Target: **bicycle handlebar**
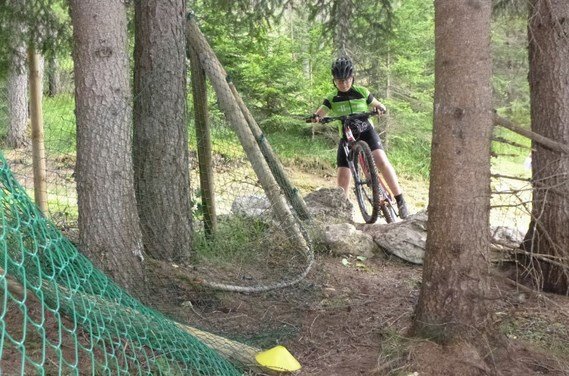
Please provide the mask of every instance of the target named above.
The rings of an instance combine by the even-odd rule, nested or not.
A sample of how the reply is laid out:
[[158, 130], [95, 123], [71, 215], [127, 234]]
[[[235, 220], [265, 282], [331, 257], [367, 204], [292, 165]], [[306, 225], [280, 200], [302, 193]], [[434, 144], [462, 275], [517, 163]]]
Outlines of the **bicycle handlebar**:
[[[386, 112], [368, 111], [370, 112], [355, 113], [347, 115], [338, 116], [332, 117], [322, 117], [318, 122], [324, 124], [339, 120], [343, 123], [348, 119], [359, 118], [363, 118], [367, 119], [371, 116], [377, 115], [380, 113], [384, 114]], [[307, 123], [312, 122], [315, 118], [315, 114], [305, 119]]]

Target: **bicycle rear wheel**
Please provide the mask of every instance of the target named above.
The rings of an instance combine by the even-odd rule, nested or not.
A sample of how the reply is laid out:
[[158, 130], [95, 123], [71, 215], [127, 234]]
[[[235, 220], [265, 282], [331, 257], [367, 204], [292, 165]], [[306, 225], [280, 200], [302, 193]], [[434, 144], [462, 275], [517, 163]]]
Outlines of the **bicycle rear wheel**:
[[374, 223], [378, 217], [380, 206], [380, 202], [379, 179], [371, 151], [366, 142], [360, 141], [353, 146], [351, 153], [354, 166], [352, 173], [354, 178], [355, 192], [359, 207], [363, 218], [366, 223]]

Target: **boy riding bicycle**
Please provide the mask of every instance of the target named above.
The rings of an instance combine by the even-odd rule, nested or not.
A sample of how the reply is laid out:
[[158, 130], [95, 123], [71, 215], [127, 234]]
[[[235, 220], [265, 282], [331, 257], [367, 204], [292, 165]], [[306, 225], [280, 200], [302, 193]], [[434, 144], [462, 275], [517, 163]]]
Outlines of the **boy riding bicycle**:
[[[331, 70], [334, 84], [337, 90], [326, 97], [321, 105], [313, 115], [312, 122], [317, 122], [330, 111], [336, 116], [347, 115], [354, 113], [365, 112], [371, 107], [380, 114], [386, 112], [386, 107], [375, 98], [365, 87], [354, 85], [354, 66], [351, 60], [345, 57], [340, 57], [333, 62]], [[365, 141], [370, 147], [376, 165], [393, 194], [397, 204], [400, 218], [404, 219], [408, 216], [408, 212], [401, 188], [395, 171], [384, 150], [379, 137], [372, 124], [367, 120], [363, 121], [357, 120], [359, 124], [353, 124], [359, 135], [359, 139]], [[351, 174], [346, 157], [340, 142], [337, 154], [337, 183], [347, 195], [351, 179]], [[340, 136], [345, 139], [342, 130], [342, 126], [340, 126]]]

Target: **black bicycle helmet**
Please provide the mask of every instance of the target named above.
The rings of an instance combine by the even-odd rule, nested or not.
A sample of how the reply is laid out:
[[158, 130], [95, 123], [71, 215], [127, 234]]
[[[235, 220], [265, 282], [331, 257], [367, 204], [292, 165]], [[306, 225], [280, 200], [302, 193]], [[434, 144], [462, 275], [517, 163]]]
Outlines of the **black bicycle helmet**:
[[354, 66], [352, 62], [349, 58], [345, 57], [340, 57], [334, 61], [331, 68], [331, 72], [334, 78], [339, 79], [346, 79], [353, 76], [354, 72]]

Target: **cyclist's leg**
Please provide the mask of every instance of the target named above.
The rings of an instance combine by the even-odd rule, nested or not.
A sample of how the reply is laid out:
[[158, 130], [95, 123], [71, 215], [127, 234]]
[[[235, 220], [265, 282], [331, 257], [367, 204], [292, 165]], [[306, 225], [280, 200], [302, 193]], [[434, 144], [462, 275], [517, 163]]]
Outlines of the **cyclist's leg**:
[[362, 134], [370, 147], [376, 166], [382, 175], [384, 179], [395, 199], [399, 210], [399, 214], [400, 218], [405, 219], [408, 215], [408, 211], [396, 173], [387, 156], [384, 150], [378, 135], [372, 127], [364, 134]]
[[371, 126], [360, 135], [360, 139], [364, 140], [370, 147], [377, 168], [384, 178], [386, 183], [394, 196], [399, 196], [402, 192], [395, 170], [388, 159], [378, 134], [372, 126]]
[[346, 196], [348, 196], [350, 181], [351, 183], [351, 171], [349, 170], [347, 158], [343, 146], [343, 141], [341, 140], [338, 146], [337, 155], [337, 185], [343, 189]]
[[372, 151], [373, 157], [377, 167], [384, 178], [386, 182], [394, 196], [399, 196], [402, 192], [395, 170], [387, 157], [387, 156], [383, 149], [377, 149]]
[[343, 189], [346, 196], [348, 196], [350, 181], [351, 183], [351, 172], [349, 168], [345, 167], [338, 167], [337, 172], [337, 185]]

